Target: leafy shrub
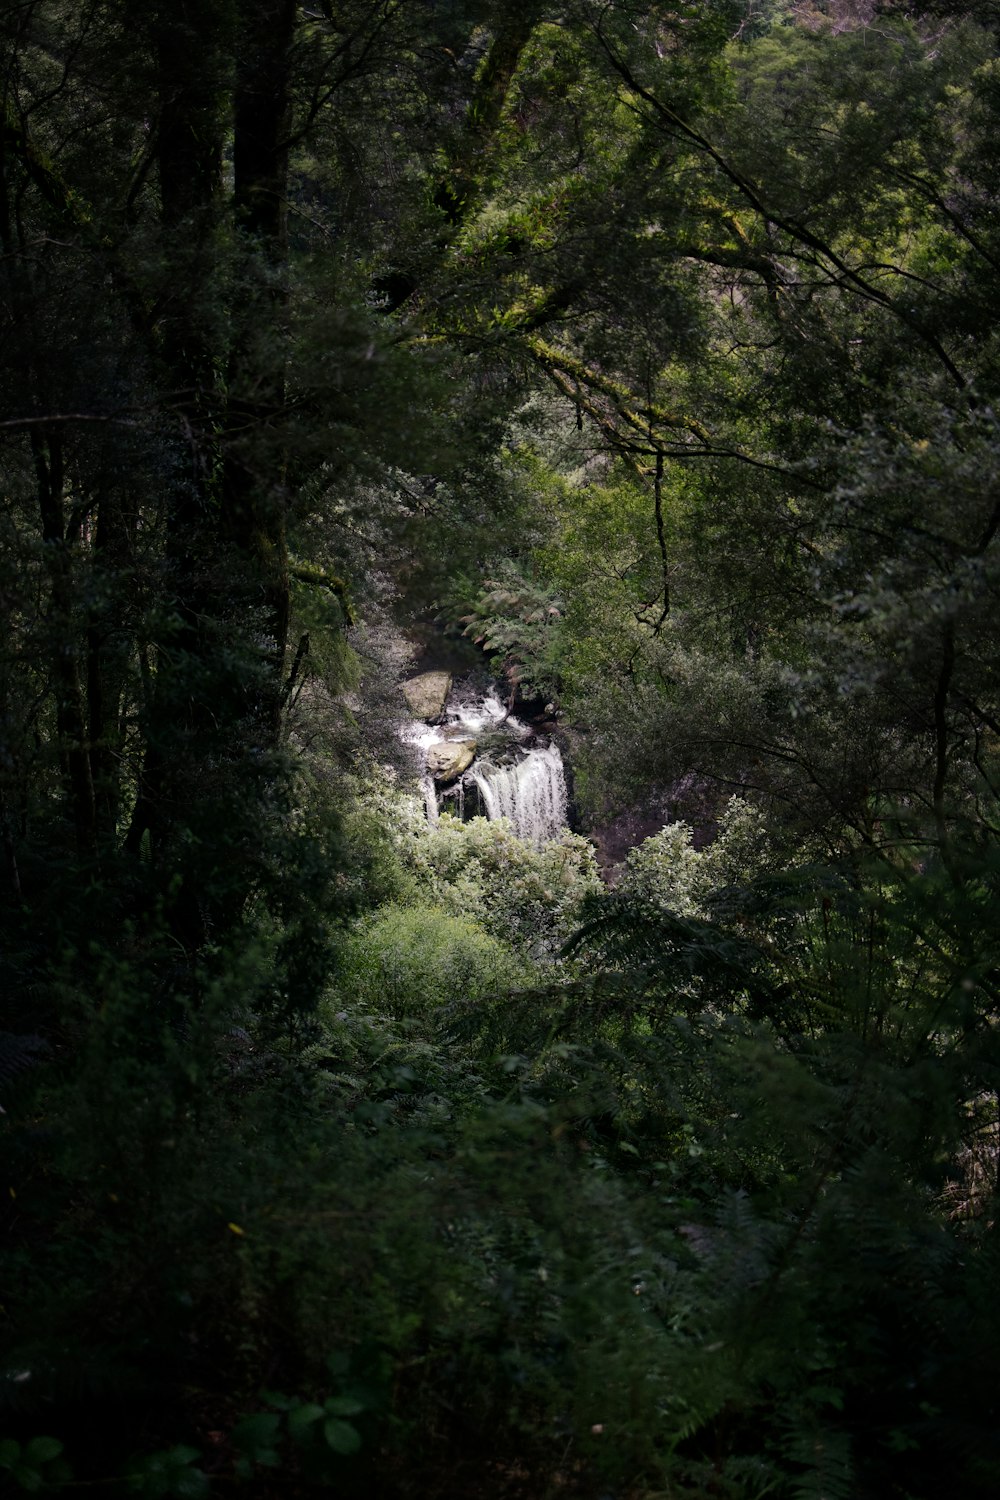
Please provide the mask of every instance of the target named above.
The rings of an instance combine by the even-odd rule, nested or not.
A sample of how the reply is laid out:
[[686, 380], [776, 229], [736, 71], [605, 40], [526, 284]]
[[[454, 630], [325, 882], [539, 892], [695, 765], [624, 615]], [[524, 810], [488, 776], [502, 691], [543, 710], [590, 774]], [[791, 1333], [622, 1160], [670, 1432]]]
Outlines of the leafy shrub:
[[766, 868], [771, 852], [763, 815], [743, 798], [733, 797], [723, 813], [715, 839], [703, 850], [694, 848], [692, 828], [684, 822], [670, 823], [628, 853], [620, 890], [624, 893], [682, 916], [704, 916], [713, 907], [713, 899], [728, 887], [748, 884]]
[[427, 824], [418, 805], [403, 798], [395, 834], [397, 851], [404, 869], [422, 898], [429, 896], [445, 910], [477, 919], [485, 931], [533, 960], [552, 963], [577, 923], [582, 899], [602, 888], [593, 847], [585, 838], [567, 831], [538, 849], [518, 838], [505, 820], [492, 822], [480, 816], [464, 822], [444, 813], [434, 827]]
[[402, 1014], [463, 999], [473, 999], [528, 982], [530, 971], [502, 942], [484, 932], [472, 918], [456, 915], [431, 905], [410, 907], [389, 907], [361, 923], [349, 937], [342, 954], [337, 987], [343, 1001], [370, 1010]]

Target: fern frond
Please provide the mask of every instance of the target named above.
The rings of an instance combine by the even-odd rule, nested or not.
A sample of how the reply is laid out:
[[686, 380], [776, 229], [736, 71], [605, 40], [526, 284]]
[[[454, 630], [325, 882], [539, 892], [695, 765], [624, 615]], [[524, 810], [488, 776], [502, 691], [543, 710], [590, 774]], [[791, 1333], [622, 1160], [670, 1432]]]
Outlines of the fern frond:
[[786, 1457], [794, 1463], [805, 1467], [805, 1472], [797, 1476], [793, 1482], [793, 1494], [796, 1500], [855, 1500], [857, 1492], [850, 1441], [846, 1434], [826, 1428], [816, 1428], [812, 1430], [797, 1430], [792, 1433], [786, 1447]]
[[728, 1003], [749, 997], [760, 1003], [774, 996], [775, 991], [768, 976], [764, 957], [754, 944], [699, 918], [682, 916], [627, 895], [613, 894], [588, 897], [583, 906], [584, 923], [562, 949], [567, 956], [588, 948], [606, 963], [627, 970], [644, 970], [653, 981], [682, 987], [696, 980], [700, 997]]
[[6, 1090], [21, 1073], [33, 1066], [49, 1051], [48, 1043], [38, 1034], [19, 1035], [7, 1032], [0, 1032], [0, 1093]]

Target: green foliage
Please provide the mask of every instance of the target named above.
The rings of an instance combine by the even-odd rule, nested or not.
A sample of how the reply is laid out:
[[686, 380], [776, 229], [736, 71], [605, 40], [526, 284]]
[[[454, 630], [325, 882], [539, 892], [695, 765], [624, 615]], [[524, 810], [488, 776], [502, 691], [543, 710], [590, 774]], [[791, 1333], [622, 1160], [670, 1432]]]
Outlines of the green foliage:
[[[403, 1454], [415, 1481], [431, 1494], [468, 1441], [514, 1446], [541, 1482], [555, 1429], [584, 1468], [606, 1479], [697, 1490], [715, 1472], [736, 1496], [749, 1484], [787, 1494], [832, 1482], [828, 1468], [876, 1491], [890, 1472], [914, 1495], [933, 1493], [948, 1465], [971, 1493], [988, 1493], [989, 1444], [961, 1456], [922, 1410], [954, 1411], [947, 1387], [958, 1380], [968, 1425], [987, 1431], [995, 1329], [977, 1300], [991, 1261], [991, 1198], [980, 1197], [976, 1220], [948, 1218], [941, 1191], [970, 1127], [963, 1101], [996, 1080], [991, 1028], [970, 1027], [962, 978], [985, 987], [995, 959], [962, 954], [962, 908], [920, 884], [878, 901], [876, 942], [858, 946], [867, 908], [858, 892], [783, 879], [744, 894], [739, 932], [617, 898], [634, 925], [610, 972], [503, 996], [492, 988], [501, 953], [468, 922], [421, 910], [386, 911], [348, 942], [369, 958], [390, 949], [404, 978], [393, 997], [384, 981], [329, 998], [307, 1048], [247, 1017], [242, 1037], [226, 1029], [232, 996], [266, 980], [266, 965], [226, 965], [229, 986], [176, 1034], [138, 1025], [147, 996], [129, 996], [127, 970], [104, 977], [106, 1043], [86, 1058], [91, 1091], [68, 1119], [65, 1135], [33, 1145], [35, 1169], [18, 1177], [18, 1203], [27, 1220], [85, 1217], [102, 1254], [62, 1250], [59, 1298], [52, 1299], [52, 1247], [15, 1258], [12, 1291], [33, 1313], [32, 1337], [10, 1351], [35, 1382], [9, 1389], [71, 1422], [73, 1381], [103, 1381], [135, 1404], [146, 1382], [204, 1380], [207, 1365], [242, 1372], [224, 1393], [236, 1473], [255, 1481], [279, 1465], [305, 1483], [369, 1486]], [[192, 1447], [168, 1463], [173, 1433], [162, 1434], [149, 1484], [181, 1483], [199, 1465]], [[53, 1333], [73, 1317], [81, 1338], [55, 1359]], [[419, 949], [430, 938], [447, 984], [435, 981]], [[96, 1473], [117, 1472], [115, 1453], [105, 1451]]]
[[394, 819], [394, 845], [404, 873], [418, 899], [430, 895], [446, 911], [476, 920], [487, 933], [530, 960], [552, 963], [575, 925], [582, 899], [600, 888], [593, 847], [586, 839], [566, 831], [537, 850], [517, 837], [503, 819], [494, 823], [480, 816], [464, 822], [443, 813], [436, 824], [429, 826], [417, 801], [402, 805], [398, 799], [387, 804], [386, 813]]
[[239, 1455], [236, 1466], [239, 1477], [248, 1478], [252, 1476], [255, 1466], [274, 1467], [281, 1463], [277, 1445], [281, 1420], [280, 1414], [273, 1412], [261, 1412], [249, 1415], [238, 1422], [230, 1435], [233, 1446]]
[[497, 675], [505, 677], [512, 690], [518, 689], [527, 697], [556, 698], [559, 690], [560, 622], [563, 611], [559, 597], [523, 576], [515, 564], [506, 558], [497, 565], [495, 577], [486, 579], [472, 597], [457, 596], [445, 602], [444, 618], [494, 657], [493, 668]]
[[338, 966], [337, 987], [343, 1003], [368, 1010], [386, 1008], [392, 1014], [410, 1014], [431, 1006], [502, 991], [525, 981], [530, 971], [501, 941], [486, 934], [472, 918], [453, 914], [435, 906], [384, 908], [354, 930], [341, 949]]
[[150, 1497], [156, 1500], [201, 1500], [210, 1493], [210, 1482], [203, 1470], [197, 1467], [196, 1462], [201, 1456], [198, 1450], [184, 1445], [176, 1446], [150, 1455], [138, 1461], [129, 1471], [127, 1488], [132, 1493]]
[[54, 1437], [37, 1436], [22, 1444], [13, 1439], [0, 1439], [0, 1470], [6, 1471], [10, 1480], [19, 1490], [29, 1493], [59, 1489], [72, 1480], [72, 1471], [62, 1456], [64, 1444]]
[[[439, 1496], [465, 1491], [700, 1496], [993, 1496], [998, 1488], [997, 844], [997, 66], [988, 5], [932, 6], [950, 25], [870, 4], [530, 5], [73, 5], [41, 0], [0, 16], [1, 589], [0, 838], [4, 1196], [0, 1469], [22, 1491], [88, 1488], [180, 1497], [228, 1490]], [[394, 599], [414, 613], [436, 598], [524, 690], [561, 696], [594, 809], [644, 790], [715, 785], [716, 837], [703, 846], [676, 820], [630, 853], [617, 891], [601, 892], [590, 845], [571, 833], [531, 850], [500, 823], [425, 820], [379, 779], [401, 654], [378, 636]]]
[[[281, 1458], [282, 1447], [290, 1447], [290, 1461], [309, 1478], [318, 1482], [335, 1481], [343, 1475], [340, 1460], [354, 1457], [363, 1447], [363, 1438], [355, 1424], [372, 1403], [368, 1391], [362, 1385], [354, 1393], [330, 1395], [322, 1402], [292, 1398], [276, 1392], [262, 1393], [271, 1410], [253, 1413], [241, 1419], [229, 1437], [239, 1456], [235, 1466], [237, 1478], [251, 1480], [258, 1469], [274, 1468], [290, 1462]], [[331, 1356], [327, 1363], [332, 1375], [344, 1375], [349, 1361], [340, 1356]]]
[[684, 823], [668, 824], [627, 854], [625, 870], [621, 884], [623, 891], [682, 915], [691, 915], [701, 907], [695, 892], [699, 882], [701, 859], [692, 842], [692, 830]]
[[774, 858], [762, 812], [743, 799], [734, 797], [727, 803], [712, 841], [700, 850], [694, 846], [692, 828], [683, 822], [671, 823], [628, 852], [618, 888], [622, 895], [659, 906], [680, 916], [709, 914], [727, 888], [750, 885], [766, 871], [774, 874]]
[[[651, 475], [644, 467], [639, 474], [623, 464], [609, 466], [592, 464], [569, 483], [538, 459], [525, 457], [551, 528], [540, 551], [544, 571], [566, 598], [562, 648], [562, 665], [571, 704], [585, 715], [588, 698], [608, 672], [614, 673], [637, 654], [636, 648], [663, 614], [664, 563], [659, 548]], [[684, 488], [678, 476], [668, 476], [665, 521], [670, 548], [684, 504]], [[671, 572], [678, 559], [670, 557]]]

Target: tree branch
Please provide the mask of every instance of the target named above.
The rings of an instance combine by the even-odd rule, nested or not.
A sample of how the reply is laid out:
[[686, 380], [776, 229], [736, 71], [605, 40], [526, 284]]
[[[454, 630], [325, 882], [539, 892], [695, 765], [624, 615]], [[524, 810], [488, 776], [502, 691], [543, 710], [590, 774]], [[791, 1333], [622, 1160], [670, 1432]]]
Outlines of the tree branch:
[[[895, 300], [867, 281], [828, 244], [796, 220], [789, 218], [766, 203], [759, 190], [735, 168], [711, 141], [638, 81], [628, 64], [606, 38], [599, 20], [594, 28], [598, 41], [612, 66], [632, 93], [644, 102], [670, 134], [678, 134], [704, 152], [765, 222], [781, 229], [828, 261], [850, 284], [854, 291], [867, 300], [883, 307], [917, 335], [937, 357], [959, 390], [967, 391], [968, 382], [935, 335]], [[629, 105], [640, 117], [648, 121], [649, 117], [634, 105]]]

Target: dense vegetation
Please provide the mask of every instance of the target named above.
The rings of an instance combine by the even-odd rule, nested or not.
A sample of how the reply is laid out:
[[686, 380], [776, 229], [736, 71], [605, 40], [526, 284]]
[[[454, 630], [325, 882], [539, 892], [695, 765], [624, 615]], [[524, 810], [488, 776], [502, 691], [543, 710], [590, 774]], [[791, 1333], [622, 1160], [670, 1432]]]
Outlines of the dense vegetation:
[[[17, 1491], [212, 1495], [839, 1497], [992, 1497], [1000, 1480], [1000, 1050], [1000, 362], [1000, 13], [992, 0], [498, 0], [6, 0], [0, 12], [0, 1001], [0, 1475]], [[574, 771], [578, 830], [533, 849], [501, 822], [425, 821], [396, 733], [400, 680], [433, 630], [475, 643], [509, 690], [556, 704]], [[609, 887], [587, 839], [615, 819], [640, 829]]]

